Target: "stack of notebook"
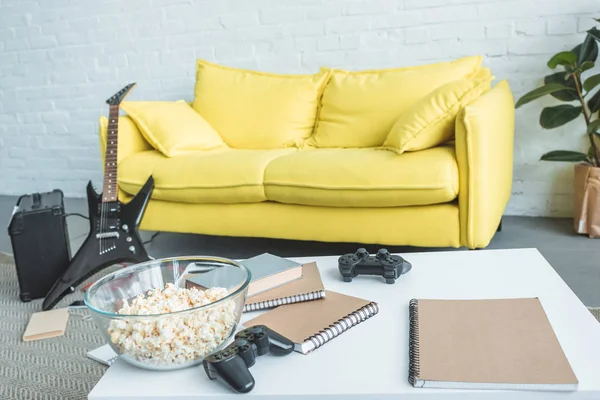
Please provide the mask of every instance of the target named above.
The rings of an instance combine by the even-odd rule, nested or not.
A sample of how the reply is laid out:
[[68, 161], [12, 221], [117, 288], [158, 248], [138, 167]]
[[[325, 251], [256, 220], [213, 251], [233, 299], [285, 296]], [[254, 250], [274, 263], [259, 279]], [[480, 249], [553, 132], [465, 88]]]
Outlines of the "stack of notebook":
[[[291, 340], [295, 343], [295, 350], [300, 353], [307, 354], [323, 345], [352, 327], [368, 319], [378, 313], [379, 309], [377, 304], [371, 301], [342, 294], [325, 289], [317, 266], [314, 262], [301, 265], [288, 260], [266, 253], [242, 262], [249, 268], [253, 276], [251, 284], [260, 279], [264, 288], [267, 280], [272, 285], [269, 289], [248, 294], [244, 308], [245, 312], [267, 309], [272, 309], [265, 313], [244, 323], [245, 328], [256, 325], [265, 325]], [[286, 274], [287, 281], [281, 277]]]
[[[257, 280], [263, 281], [271, 279], [268, 289], [261, 291], [248, 293], [244, 309], [245, 312], [277, 307], [282, 305], [319, 299], [325, 296], [325, 290], [316, 263], [299, 264], [289, 260], [266, 253], [247, 260], [243, 262], [252, 273], [252, 280], [250, 287]], [[287, 274], [284, 281], [280, 279], [274, 279], [272, 277]], [[292, 275], [287, 271], [296, 271]]]

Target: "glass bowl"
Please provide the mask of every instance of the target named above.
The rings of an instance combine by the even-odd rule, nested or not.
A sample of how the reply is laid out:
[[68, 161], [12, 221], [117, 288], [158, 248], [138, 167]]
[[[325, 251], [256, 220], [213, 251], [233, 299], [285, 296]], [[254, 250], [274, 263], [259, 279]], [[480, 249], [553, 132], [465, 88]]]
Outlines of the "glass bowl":
[[190, 367], [201, 363], [205, 356], [224, 347], [236, 330], [241, 317], [251, 276], [250, 271], [242, 264], [229, 259], [207, 256], [190, 256], [159, 259], [137, 264], [120, 269], [96, 281], [85, 293], [84, 302], [91, 311], [92, 318], [112, 349], [125, 361], [140, 368], [158, 370], [171, 370]]

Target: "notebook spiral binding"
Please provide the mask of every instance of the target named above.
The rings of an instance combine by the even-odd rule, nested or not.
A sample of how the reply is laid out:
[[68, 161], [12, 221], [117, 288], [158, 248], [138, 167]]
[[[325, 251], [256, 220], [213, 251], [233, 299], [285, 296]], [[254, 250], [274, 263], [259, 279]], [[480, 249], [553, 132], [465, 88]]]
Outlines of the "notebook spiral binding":
[[248, 304], [244, 304], [243, 312], [247, 312], [252, 311], [276, 307], [282, 305], [289, 304], [306, 301], [314, 300], [322, 298], [326, 295], [324, 289], [319, 291], [315, 291], [298, 295], [288, 296], [274, 300], [269, 300], [256, 303]]
[[118, 355], [116, 356], [115, 356], [107, 360], [107, 365], [110, 366], [119, 358], [119, 355]]
[[409, 373], [408, 380], [411, 385], [415, 386], [417, 380], [420, 375], [420, 367], [419, 344], [418, 337], [419, 339], [418, 308], [418, 299], [411, 299], [409, 303]]
[[314, 347], [309, 351], [313, 351], [338, 336], [352, 327], [357, 325], [377, 314], [379, 311], [379, 307], [377, 303], [373, 302], [346, 316], [318, 333], [306, 339], [305, 342], [311, 342]]

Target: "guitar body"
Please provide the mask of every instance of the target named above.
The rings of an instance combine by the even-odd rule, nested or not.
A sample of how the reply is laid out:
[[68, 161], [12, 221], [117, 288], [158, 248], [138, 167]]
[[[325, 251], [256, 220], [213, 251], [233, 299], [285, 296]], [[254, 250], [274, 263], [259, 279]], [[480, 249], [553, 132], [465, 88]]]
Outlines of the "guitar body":
[[87, 196], [90, 225], [90, 233], [71, 261], [63, 274], [54, 284], [44, 299], [43, 310], [51, 309], [67, 294], [86, 279], [107, 267], [115, 264], [127, 262], [138, 263], [150, 260], [139, 236], [138, 229], [154, 187], [154, 181], [151, 175], [133, 199], [128, 204], [122, 204], [118, 199], [117, 166], [119, 105], [135, 85], [135, 83], [128, 85], [105, 101], [110, 105], [107, 131], [106, 150], [104, 156], [104, 180], [102, 193], [97, 193], [89, 181], [87, 188]]
[[138, 228], [153, 190], [154, 184], [153, 178], [150, 177], [135, 197], [128, 204], [123, 204], [119, 201], [107, 203], [102, 203], [100, 194], [96, 193], [90, 180], [87, 187], [87, 195], [90, 223], [90, 232], [86, 239], [72, 259], [68, 267], [59, 280], [55, 283], [46, 296], [43, 305], [43, 310], [51, 309], [67, 294], [75, 287], [94, 274], [112, 265], [125, 262], [130, 263], [138, 263], [150, 260], [138, 232]]

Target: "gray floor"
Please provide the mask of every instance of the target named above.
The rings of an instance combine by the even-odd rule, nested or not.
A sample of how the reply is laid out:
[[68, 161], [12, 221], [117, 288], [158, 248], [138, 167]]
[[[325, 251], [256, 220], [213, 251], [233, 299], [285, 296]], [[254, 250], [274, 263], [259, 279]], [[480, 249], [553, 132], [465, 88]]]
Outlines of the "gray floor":
[[[489, 248], [537, 248], [578, 296], [585, 305], [593, 307], [600, 306], [600, 240], [574, 234], [571, 219], [534, 218], [526, 217], [504, 217], [503, 231], [496, 234]], [[301, 256], [334, 255], [355, 251], [359, 244], [347, 243], [330, 243], [248, 238], [235, 238], [169, 233], [159, 233], [147, 247], [149, 253], [154, 257], [190, 254], [209, 254], [232, 258], [244, 258], [265, 252], [269, 252], [282, 256]], [[72, 215], [68, 220], [68, 227], [73, 254], [80, 245], [88, 232], [88, 221]], [[6, 227], [17, 197], [0, 196], [0, 224]], [[66, 213], [78, 212], [87, 215], [87, 205], [83, 199], [65, 199]], [[4, 230], [0, 234], [0, 252], [12, 252], [8, 231]], [[453, 249], [414, 248], [388, 246], [389, 250], [395, 252], [430, 251], [445, 251]], [[151, 237], [152, 232], [141, 232], [144, 240]], [[377, 250], [378, 246], [366, 246], [369, 251], [373, 252]]]

